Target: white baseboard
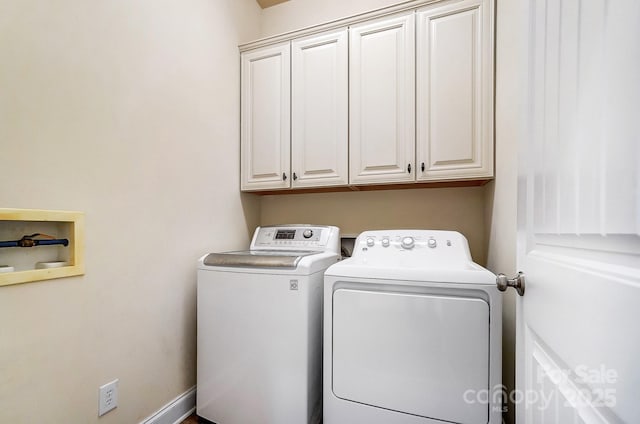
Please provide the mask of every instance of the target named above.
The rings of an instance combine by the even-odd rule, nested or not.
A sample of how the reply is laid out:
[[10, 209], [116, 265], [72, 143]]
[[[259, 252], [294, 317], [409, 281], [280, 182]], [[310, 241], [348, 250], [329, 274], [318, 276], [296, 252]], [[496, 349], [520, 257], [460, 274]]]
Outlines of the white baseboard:
[[178, 424], [180, 423], [189, 416], [194, 413], [196, 405], [196, 387], [194, 386], [167, 404], [158, 411], [142, 421], [140, 424]]

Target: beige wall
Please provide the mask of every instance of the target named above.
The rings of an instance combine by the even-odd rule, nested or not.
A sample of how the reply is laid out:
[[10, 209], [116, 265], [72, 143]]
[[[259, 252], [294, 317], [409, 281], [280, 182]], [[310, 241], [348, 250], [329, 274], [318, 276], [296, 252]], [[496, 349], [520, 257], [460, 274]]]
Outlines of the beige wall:
[[[487, 267], [496, 273], [504, 273], [512, 277], [517, 272], [516, 255], [517, 205], [517, 144], [522, 135], [522, 127], [524, 112], [523, 100], [520, 95], [523, 84], [523, 65], [525, 61], [522, 52], [526, 51], [526, 40], [522, 36], [527, 34], [522, 29], [527, 27], [524, 13], [527, 2], [519, 1], [497, 1], [496, 81], [496, 180], [487, 186], [485, 203], [486, 211], [487, 253]], [[514, 290], [510, 290], [503, 296], [503, 381], [509, 390], [515, 389], [515, 336], [516, 320], [515, 301], [516, 295]], [[507, 422], [515, 423], [514, 405], [510, 404]]]
[[262, 225], [281, 223], [307, 223], [337, 225], [343, 234], [356, 235], [365, 230], [402, 228], [419, 229], [446, 229], [459, 231], [466, 236], [469, 241], [471, 253], [476, 261], [484, 263], [485, 259], [483, 187], [451, 188], [377, 191], [265, 196], [262, 200], [261, 209], [261, 221]]
[[262, 37], [266, 37], [346, 17], [403, 2], [405, 1], [390, 0], [292, 0], [266, 9], [262, 13], [261, 29]]
[[[257, 198], [239, 195], [239, 65], [237, 43], [258, 36], [260, 10], [254, 0], [166, 1], [0, 0], [0, 203], [1, 207], [77, 210], [86, 212], [86, 276], [0, 288], [0, 423], [137, 423], [195, 384], [195, 268], [197, 257], [206, 252], [244, 247], [259, 217]], [[97, 416], [97, 387], [115, 378], [120, 380], [119, 408], [99, 420]]]

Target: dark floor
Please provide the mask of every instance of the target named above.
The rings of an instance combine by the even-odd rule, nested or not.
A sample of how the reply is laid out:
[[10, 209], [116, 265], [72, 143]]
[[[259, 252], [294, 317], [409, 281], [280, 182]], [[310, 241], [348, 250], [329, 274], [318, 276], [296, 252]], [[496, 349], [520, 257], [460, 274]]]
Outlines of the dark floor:
[[198, 424], [198, 419], [196, 415], [197, 414], [194, 414], [192, 415], [183, 421], [182, 422], [181, 424]]

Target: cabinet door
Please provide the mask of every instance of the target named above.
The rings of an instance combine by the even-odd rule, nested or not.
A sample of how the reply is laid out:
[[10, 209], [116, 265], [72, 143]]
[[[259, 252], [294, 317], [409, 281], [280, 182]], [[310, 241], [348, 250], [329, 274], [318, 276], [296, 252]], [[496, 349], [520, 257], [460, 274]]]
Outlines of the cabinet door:
[[290, 186], [289, 170], [290, 162], [290, 45], [287, 43], [247, 52], [241, 55], [241, 136], [242, 190], [285, 188]]
[[493, 35], [491, 1], [462, 1], [448, 6], [418, 10], [417, 17], [417, 150], [417, 180], [488, 178], [493, 176]]
[[347, 161], [348, 157], [348, 60], [347, 29], [292, 41], [292, 187], [305, 187], [346, 185], [348, 181]]
[[349, 82], [350, 104], [350, 183], [357, 184], [414, 181], [415, 142], [414, 123], [415, 69], [414, 13], [354, 25], [350, 30], [350, 75]]

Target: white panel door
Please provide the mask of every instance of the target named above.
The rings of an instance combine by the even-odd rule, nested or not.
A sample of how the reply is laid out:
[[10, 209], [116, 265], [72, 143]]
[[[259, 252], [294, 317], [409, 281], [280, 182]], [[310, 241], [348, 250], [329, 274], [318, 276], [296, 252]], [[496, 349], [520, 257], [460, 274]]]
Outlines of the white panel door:
[[292, 41], [292, 148], [292, 187], [305, 187], [346, 185], [348, 181], [348, 36], [347, 28], [326, 34], [318, 35]]
[[349, 77], [350, 113], [350, 183], [355, 184], [414, 181], [415, 135], [414, 127], [415, 115], [415, 50], [415, 18], [414, 13], [354, 25], [350, 30], [350, 73]]
[[290, 45], [287, 43], [242, 53], [241, 58], [241, 165], [242, 190], [285, 188], [290, 186], [289, 170], [290, 166]]
[[524, 9], [522, 31], [528, 32], [526, 75], [527, 108], [519, 154], [519, 219], [518, 264], [526, 276], [526, 292], [518, 301], [517, 387], [520, 391], [516, 398], [518, 423], [638, 423], [640, 419], [640, 335], [638, 331], [640, 316], [640, 49], [640, 3], [636, 0], [565, 0], [561, 1], [521, 0]]
[[473, 0], [420, 10], [417, 14], [417, 149], [417, 180], [431, 180], [485, 178], [493, 177], [493, 2]]

